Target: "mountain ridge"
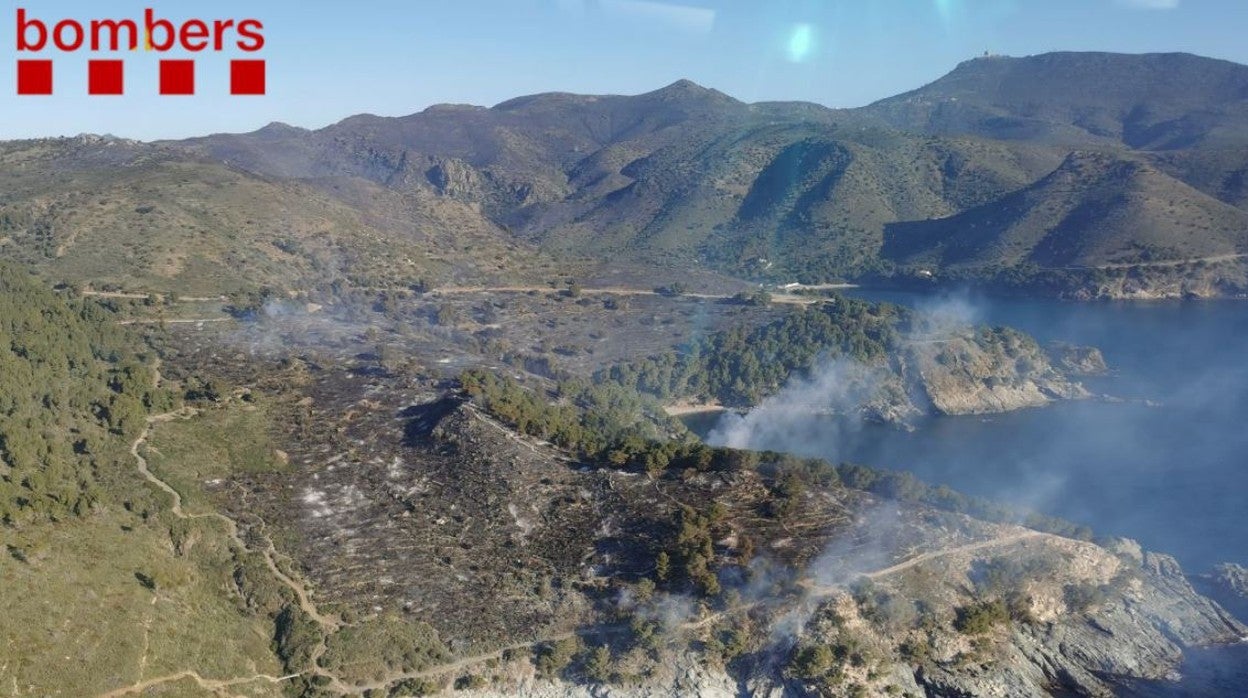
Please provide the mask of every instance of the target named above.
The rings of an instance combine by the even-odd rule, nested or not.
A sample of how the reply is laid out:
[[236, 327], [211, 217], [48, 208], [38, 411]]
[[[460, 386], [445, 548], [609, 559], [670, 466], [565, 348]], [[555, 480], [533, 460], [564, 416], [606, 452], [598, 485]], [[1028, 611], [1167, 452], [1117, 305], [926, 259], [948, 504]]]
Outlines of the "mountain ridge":
[[970, 134], [999, 138], [1040, 138], [1062, 143], [1119, 141], [1132, 148], [1169, 150], [1232, 137], [1242, 140], [1248, 95], [1248, 66], [1186, 53], [1123, 54], [1100, 52], [1056, 52], [1024, 57], [987, 56], [964, 61], [946, 75], [918, 89], [868, 105], [864, 110], [896, 127], [942, 134]]
[[[1199, 260], [1223, 238], [1235, 240], [1224, 254], [1248, 253], [1233, 230], [1248, 200], [1248, 66], [1186, 54], [1067, 53], [1014, 58], [988, 57], [964, 62], [947, 75], [919, 89], [860, 108], [837, 110], [806, 102], [747, 103], [685, 79], [639, 95], [578, 95], [556, 92], [513, 98], [490, 107], [439, 104], [400, 118], [358, 114], [314, 131], [275, 123], [248, 134], [222, 134], [143, 145], [160, 157], [221, 165], [250, 179], [288, 182], [378, 221], [377, 240], [402, 233], [411, 210], [427, 211], [444, 225], [484, 231], [491, 249], [522, 245], [553, 259], [586, 258], [610, 265], [637, 263], [675, 269], [705, 268], [762, 282], [904, 281], [920, 262], [939, 277], [944, 270], [910, 244], [898, 249], [895, 233], [927, 222], [943, 245], [958, 244], [941, 224], [983, 207], [1006, 206], [1030, 188], [1035, 210], [1062, 205], [1059, 190], [1037, 186], [1077, 151], [1099, 152], [1149, 168], [1153, 198], [1171, 204], [1136, 209], [1135, 226], [1149, 236], [1103, 245], [1122, 230], [1098, 228], [1096, 217], [1068, 218], [1064, 236], [1087, 240], [1079, 266], [1098, 269], [1121, 263], [1123, 247], [1146, 246], [1148, 262]], [[1233, 261], [1200, 295], [1244, 293], [1248, 269]], [[1072, 178], [1069, 187], [1103, 188], [1107, 201], [1129, 195], [1130, 180]], [[1216, 229], [1166, 212], [1186, 207], [1225, 219]], [[974, 268], [1012, 269], [1025, 257], [981, 257]], [[19, 196], [5, 204], [27, 219], [34, 204]], [[1062, 294], [1087, 280], [1069, 279], [1042, 291]], [[370, 210], [369, 197], [386, 202], [383, 217]], [[1031, 271], [1013, 274], [1027, 286]]]

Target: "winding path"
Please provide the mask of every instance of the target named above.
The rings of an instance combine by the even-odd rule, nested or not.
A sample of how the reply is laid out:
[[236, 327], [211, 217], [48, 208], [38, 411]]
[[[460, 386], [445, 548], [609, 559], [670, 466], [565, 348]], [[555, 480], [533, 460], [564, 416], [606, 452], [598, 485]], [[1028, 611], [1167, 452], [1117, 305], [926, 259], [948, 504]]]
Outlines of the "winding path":
[[[481, 293], [511, 293], [515, 294], [559, 292], [565, 290], [548, 286], [477, 286], [465, 287], [443, 287], [431, 289], [427, 294], [432, 296], [445, 295], [457, 295]], [[603, 287], [599, 288], [584, 288], [579, 291], [579, 295], [654, 296], [668, 296], [655, 290], [620, 287]], [[770, 293], [772, 304], [809, 305], [816, 303], [821, 299], [782, 293]], [[692, 298], [706, 300], [731, 300], [734, 295], [686, 292], [678, 294], [669, 294], [675, 298]]]
[[[117, 299], [142, 300], [152, 297], [162, 302], [169, 298], [168, 294], [157, 293], [148, 294], [135, 292], [124, 292], [100, 291], [88, 289], [81, 292], [83, 296], [97, 297]], [[171, 299], [176, 302], [212, 302], [229, 300], [226, 296], [199, 297], [191, 296], [175, 296]]]
[[[861, 578], [876, 580], [906, 571], [924, 563], [945, 557], [962, 554], [976, 553], [995, 548], [1007, 546], [1028, 540], [1055, 537], [1049, 534], [1033, 530], [1024, 530], [1010, 534], [959, 546], [930, 551], [885, 568], [861, 574]], [[813, 580], [806, 580], [800, 584], [807, 589], [810, 596], [816, 598], [832, 595], [844, 587], [836, 585], [819, 585]]]
[[1048, 535], [1038, 531], [1028, 530], [1009, 535], [952, 548], [927, 552], [903, 562], [884, 569], [865, 574], [868, 579], [878, 579], [902, 572], [931, 560], [952, 555], [978, 552], [988, 549], [1008, 545], [1030, 539], [1044, 537]]
[[454, 661], [420, 670], [388, 674], [379, 679], [365, 683], [349, 684], [349, 689], [353, 692], [361, 693], [384, 688], [396, 682], [410, 679], [435, 677], [445, 674], [455, 673], [473, 666], [492, 660], [501, 659], [502, 655], [509, 651], [529, 649], [538, 644], [557, 642], [578, 636], [576, 632], [570, 631], [542, 639], [512, 644], [486, 653], [461, 658]]
[[[275, 676], [264, 674], [228, 679], [207, 679], [192, 669], [144, 680], [141, 675], [136, 683], [100, 694], [99, 698], [114, 698], [141, 693], [161, 685], [190, 679], [203, 689], [214, 692], [257, 682], [280, 684], [308, 674], [322, 676], [329, 681], [329, 690], [344, 695], [357, 695], [371, 689], [379, 689], [401, 680], [412, 678], [427, 678], [455, 672], [497, 658], [510, 650], [526, 649], [543, 642], [554, 642], [576, 636], [573, 631], [542, 639], [512, 644], [483, 654], [466, 657], [420, 670], [408, 672], [395, 672], [377, 680], [362, 684], [349, 683], [317, 665], [327, 648], [326, 639], [341, 627], [340, 621], [319, 611], [303, 583], [283, 572], [275, 561], [275, 548], [266, 537], [266, 548], [260, 551], [269, 570], [275, 578], [294, 593], [300, 608], [322, 628], [322, 641], [310, 659], [310, 667], [307, 671], [284, 676]], [[142, 476], [171, 498], [170, 512], [184, 520], [215, 519], [225, 523], [231, 541], [244, 550], [252, 550], [242, 538], [236, 521], [220, 513], [189, 514], [184, 510], [182, 497], [177, 490], [153, 473], [142, 451], [155, 425], [196, 416], [199, 412], [191, 408], [184, 408], [172, 412], [148, 417], [142, 431], [131, 445], [130, 451]], [[158, 358], [153, 365], [153, 384], [159, 388], [162, 381], [160, 370], [161, 363]]]
[[[169, 511], [182, 520], [215, 519], [225, 523], [230, 540], [241, 549], [260, 553], [273, 577], [293, 592], [302, 611], [322, 628], [322, 641], [311, 657], [312, 668], [307, 673], [322, 675], [329, 679], [333, 687], [341, 693], [354, 692], [335, 676], [325, 673], [316, 663], [326, 650], [325, 640], [340, 627], [339, 621], [321, 613], [312, 600], [304, 584], [283, 572], [275, 560], [276, 552], [270, 540], [264, 538], [267, 545], [263, 550], [255, 551], [243, 540], [236, 521], [220, 513], [189, 514], [184, 511], [182, 497], [174, 488], [151, 471], [148, 462], [141, 452], [155, 425], [179, 419], [189, 419], [199, 413], [190, 407], [175, 411], [148, 417], [142, 431], [131, 445], [130, 452], [136, 462], [138, 471], [145, 479], [170, 496], [172, 503]], [[142, 692], [159, 685], [191, 678], [204, 689], [214, 691], [259, 681], [281, 683], [303, 675], [295, 674], [282, 677], [260, 674], [249, 677], [219, 680], [204, 678], [194, 671], [188, 670], [179, 673], [143, 680], [140, 672], [140, 682], [102, 694], [99, 698], [109, 698]], [[158, 357], [153, 364], [153, 385], [159, 387], [162, 382], [160, 370], [161, 362]]]
[[1134, 262], [1123, 262], [1087, 265], [1052, 267], [1046, 267], [1045, 270], [1052, 271], [1074, 271], [1107, 270], [1142, 268], [1169, 268], [1201, 263], [1214, 264], [1248, 258], [1248, 253], [1228, 253], [1224, 254], [1192, 258]]
[[161, 685], [192, 678], [202, 689], [215, 692], [238, 686], [262, 681], [271, 684], [280, 684], [298, 677], [300, 674], [278, 677], [260, 674], [249, 677], [223, 680], [206, 679], [194, 671], [184, 671], [178, 673], [150, 679], [100, 695], [99, 698], [118, 698], [122, 696], [136, 694]]
[[131, 319], [119, 321], [118, 324], [123, 326], [138, 325], [162, 325], [185, 324], [219, 323], [231, 321], [234, 318], [224, 317], [216, 317], [212, 318], [186, 318], [164, 319]]
[[[365, 683], [349, 683], [319, 666], [319, 660], [327, 650], [327, 638], [342, 626], [339, 620], [321, 613], [312, 600], [304, 584], [281, 570], [275, 559], [276, 552], [270, 540], [263, 538], [268, 545], [260, 552], [271, 574], [295, 595], [299, 606], [322, 629], [322, 640], [310, 659], [309, 670], [285, 676], [263, 674], [227, 679], [209, 679], [192, 670], [146, 679], [140, 676], [136, 683], [100, 694], [99, 698], [114, 698], [141, 693], [161, 685], [191, 679], [203, 690], [219, 692], [238, 686], [260, 682], [277, 685], [305, 675], [321, 676], [329, 681], [328, 689], [342, 695], [358, 695], [370, 690], [380, 689], [406, 679], [429, 678], [456, 673], [482, 663], [499, 659], [509, 651], [528, 649], [537, 644], [555, 642], [577, 636], [575, 630], [540, 639], [515, 643], [484, 653], [413, 671], [397, 671]], [[230, 539], [243, 550], [252, 550], [242, 538], [236, 521], [220, 513], [189, 514], [185, 512], [181, 495], [174, 488], [151, 471], [148, 462], [141, 452], [156, 424], [194, 417], [199, 412], [191, 407], [148, 417], [142, 431], [129, 448], [143, 478], [171, 497], [170, 511], [181, 520], [215, 519], [225, 523]], [[929, 561], [947, 556], [977, 552], [1050, 535], [1031, 530], [1025, 530], [1008, 535], [955, 547], [927, 552], [903, 562], [863, 575], [871, 580], [899, 573]], [[828, 596], [840, 591], [840, 586], [822, 586], [806, 583], [810, 598]], [[681, 625], [685, 629], [696, 630], [712, 624], [725, 615], [721, 612]], [[153, 363], [153, 382], [158, 388], [161, 383], [160, 359]]]
[[1114, 263], [1098, 265], [1092, 268], [1101, 269], [1117, 269], [1163, 267], [1175, 267], [1198, 263], [1219, 263], [1248, 257], [1248, 253], [1233, 253], [1195, 258], [1175, 260], [1163, 260], [1146, 262], [1124, 263]]

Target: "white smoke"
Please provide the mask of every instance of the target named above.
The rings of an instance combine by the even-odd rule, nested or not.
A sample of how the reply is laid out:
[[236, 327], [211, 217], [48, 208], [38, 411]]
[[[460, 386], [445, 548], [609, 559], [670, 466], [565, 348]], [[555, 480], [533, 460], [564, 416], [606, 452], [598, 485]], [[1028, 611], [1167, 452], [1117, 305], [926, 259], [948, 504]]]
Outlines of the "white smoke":
[[825, 442], [828, 436], [827, 430], [842, 426], [822, 425], [812, 434], [810, 416], [819, 414], [856, 416], [864, 405], [878, 392], [880, 385], [880, 369], [843, 359], [835, 359], [820, 365], [810, 377], [792, 379], [784, 389], [744, 415], [726, 414], [705, 440], [710, 444], [732, 448], [766, 450], [778, 445], [807, 444]]

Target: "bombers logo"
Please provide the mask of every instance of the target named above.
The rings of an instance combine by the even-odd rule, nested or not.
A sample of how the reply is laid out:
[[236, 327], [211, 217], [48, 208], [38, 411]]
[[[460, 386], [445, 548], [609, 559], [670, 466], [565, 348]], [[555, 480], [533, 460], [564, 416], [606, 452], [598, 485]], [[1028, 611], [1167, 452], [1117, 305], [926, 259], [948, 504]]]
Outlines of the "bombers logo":
[[[22, 95], [52, 95], [54, 88], [54, 61], [46, 58], [25, 58], [29, 54], [39, 55], [51, 49], [69, 54], [85, 51], [97, 56], [144, 49], [162, 54], [159, 64], [159, 93], [163, 95], [195, 95], [196, 60], [192, 59], [167, 59], [162, 56], [177, 50], [191, 53], [237, 51], [256, 53], [265, 48], [264, 24], [258, 19], [189, 20], [179, 23], [157, 17], [153, 9], [145, 9], [143, 19], [96, 19], [85, 22], [69, 19], [52, 22], [33, 17], [23, 7], [16, 10], [17, 74], [17, 94]], [[126, 61], [120, 58], [93, 58], [88, 59], [88, 95], [121, 95], [125, 93]], [[230, 60], [230, 93], [234, 95], [264, 95], [266, 91], [266, 65], [264, 59]]]

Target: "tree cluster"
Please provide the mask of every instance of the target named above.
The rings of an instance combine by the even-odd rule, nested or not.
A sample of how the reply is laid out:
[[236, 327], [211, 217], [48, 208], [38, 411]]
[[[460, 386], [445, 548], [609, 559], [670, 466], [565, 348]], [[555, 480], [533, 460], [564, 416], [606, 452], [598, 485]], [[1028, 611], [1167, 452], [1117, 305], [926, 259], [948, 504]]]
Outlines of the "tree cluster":
[[134, 353], [127, 336], [105, 309], [91, 299], [69, 299], [56, 294], [27, 273], [9, 265], [0, 265], [0, 521], [11, 524], [85, 514], [103, 497], [110, 482], [118, 477], [117, 459], [123, 457], [125, 441], [140, 432], [149, 410], [166, 408], [172, 399], [151, 387], [151, 369]]
[[777, 392], [793, 374], [808, 372], [820, 358], [848, 357], [866, 363], [880, 362], [900, 339], [900, 325], [909, 319], [909, 313], [900, 307], [839, 297], [830, 302], [793, 312], [774, 322], [758, 328], [740, 327], [715, 334], [693, 343], [680, 352], [669, 352], [612, 368], [598, 375], [600, 381], [611, 381], [662, 399], [689, 398], [701, 400], [715, 399], [725, 406], [748, 407]]

